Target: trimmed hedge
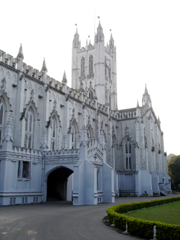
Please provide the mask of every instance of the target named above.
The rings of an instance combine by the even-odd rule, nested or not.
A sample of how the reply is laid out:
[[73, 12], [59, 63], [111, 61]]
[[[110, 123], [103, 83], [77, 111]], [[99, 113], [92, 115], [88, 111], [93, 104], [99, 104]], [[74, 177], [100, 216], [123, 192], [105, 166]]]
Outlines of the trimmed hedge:
[[127, 215], [122, 214], [124, 213], [135, 210], [145, 208], [147, 208], [159, 205], [166, 204], [171, 202], [180, 201], [180, 197], [174, 197], [170, 198], [160, 199], [149, 201], [133, 203], [121, 204], [108, 208], [106, 212], [107, 212], [110, 223], [114, 223], [118, 227], [125, 231], [126, 229], [126, 223], [127, 221], [128, 228], [128, 232], [133, 235], [140, 237], [149, 239], [153, 239], [153, 226], [156, 225], [157, 232], [156, 233], [156, 238], [159, 240], [179, 240], [180, 238], [180, 225], [168, 224], [160, 222], [154, 221], [149, 221], [136, 218], [127, 216]]

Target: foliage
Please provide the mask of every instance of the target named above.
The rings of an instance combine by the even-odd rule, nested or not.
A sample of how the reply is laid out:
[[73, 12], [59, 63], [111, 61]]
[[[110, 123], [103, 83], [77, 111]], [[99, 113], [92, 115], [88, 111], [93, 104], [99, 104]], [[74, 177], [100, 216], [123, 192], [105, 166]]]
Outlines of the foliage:
[[124, 230], [126, 229], [126, 222], [128, 226], [128, 232], [139, 237], [147, 238], [152, 239], [153, 237], [153, 226], [156, 225], [157, 227], [157, 239], [160, 240], [173, 240], [180, 239], [180, 226], [178, 225], [167, 224], [155, 221], [149, 221], [135, 218], [122, 214], [124, 213], [135, 210], [165, 204], [170, 202], [179, 201], [180, 201], [180, 197], [172, 197], [174, 198], [157, 199], [157, 200], [141, 202], [133, 203], [122, 204], [116, 205], [107, 209], [108, 219], [109, 217], [110, 222], [115, 224], [118, 228], [119, 227]]
[[168, 165], [168, 174], [170, 175], [171, 179], [171, 186], [173, 190], [179, 189], [180, 187], [180, 173], [179, 175], [180, 171], [180, 155], [176, 156], [171, 159], [169, 164]]
[[177, 155], [171, 153], [171, 155], [170, 153], [167, 157], [167, 162], [170, 162], [171, 159]]

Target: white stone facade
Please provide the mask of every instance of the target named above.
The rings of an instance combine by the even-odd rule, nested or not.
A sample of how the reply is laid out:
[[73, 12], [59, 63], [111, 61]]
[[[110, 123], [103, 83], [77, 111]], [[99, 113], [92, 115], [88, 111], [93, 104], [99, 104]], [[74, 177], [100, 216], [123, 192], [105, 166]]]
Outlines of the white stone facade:
[[164, 152], [163, 135], [160, 124], [153, 110], [150, 97], [146, 86], [141, 108], [138, 103], [136, 108], [121, 110], [117, 109], [116, 56], [116, 50], [112, 36], [108, 45], [104, 47], [104, 36], [101, 24], [99, 24], [93, 45], [89, 42], [81, 49], [78, 32], [74, 34], [72, 56], [72, 88], [68, 87], [65, 72], [61, 83], [47, 75], [47, 68], [44, 60], [41, 72], [22, 62], [24, 58], [21, 45], [16, 59], [0, 50], [0, 178], [0, 205], [23, 204], [41, 202], [53, 199], [66, 200], [72, 200], [74, 205], [88, 204], [92, 205], [102, 202], [114, 202], [115, 195], [141, 195], [146, 194], [150, 195], [164, 193], [170, 191], [170, 179], [167, 173], [167, 165], [166, 156]]

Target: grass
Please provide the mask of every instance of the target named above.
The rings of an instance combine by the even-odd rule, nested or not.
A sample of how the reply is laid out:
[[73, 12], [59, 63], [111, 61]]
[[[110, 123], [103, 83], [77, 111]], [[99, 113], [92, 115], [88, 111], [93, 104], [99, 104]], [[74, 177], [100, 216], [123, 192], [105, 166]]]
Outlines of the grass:
[[167, 204], [158, 206], [145, 209], [138, 210], [124, 214], [132, 217], [139, 218], [141, 219], [153, 221], [158, 221], [166, 223], [180, 225], [180, 202], [175, 202]]

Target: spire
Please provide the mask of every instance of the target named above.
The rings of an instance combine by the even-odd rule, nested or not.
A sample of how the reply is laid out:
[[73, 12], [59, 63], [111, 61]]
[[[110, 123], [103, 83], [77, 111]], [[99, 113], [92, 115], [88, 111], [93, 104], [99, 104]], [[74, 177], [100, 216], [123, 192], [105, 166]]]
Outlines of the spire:
[[137, 99], [137, 108], [139, 108], [139, 101]]
[[112, 36], [112, 32], [110, 38], [109, 43], [110, 48], [114, 48], [114, 40]]
[[80, 82], [80, 86], [79, 90], [82, 92], [84, 92], [84, 89], [82, 79]]
[[145, 83], [145, 94], [148, 94], [147, 85]]
[[153, 107], [152, 106], [151, 99], [147, 89], [147, 85], [145, 83], [145, 91], [143, 95], [142, 101], [142, 105], [145, 106], [146, 104], [147, 108]]
[[64, 70], [63, 80], [62, 78], [62, 83], [66, 83], [65, 84], [67, 83], [66, 72]]
[[46, 66], [45, 59], [46, 58], [44, 58], [42, 67], [41, 72], [47, 72], [48, 71]]
[[103, 29], [99, 20], [99, 24], [97, 29], [97, 33], [95, 37], [95, 42], [99, 42], [98, 41], [102, 42], [103, 41], [104, 43], [104, 36]]
[[77, 28], [76, 29], [76, 33], [74, 34], [73, 45], [74, 48], [80, 48], [80, 45], [79, 36]]
[[17, 58], [24, 59], [23, 51], [22, 46], [22, 44], [20, 44], [19, 52], [18, 53]]

